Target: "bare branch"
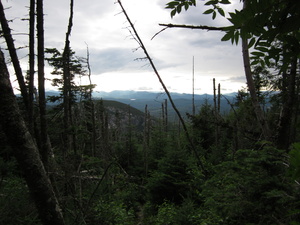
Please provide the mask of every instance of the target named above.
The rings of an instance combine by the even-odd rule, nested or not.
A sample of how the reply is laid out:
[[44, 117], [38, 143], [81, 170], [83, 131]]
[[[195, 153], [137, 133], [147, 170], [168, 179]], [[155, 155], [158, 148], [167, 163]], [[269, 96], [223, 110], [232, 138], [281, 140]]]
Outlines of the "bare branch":
[[155, 34], [151, 39], [152, 40], [159, 34], [165, 30], [169, 28], [170, 27], [166, 27], [164, 28]]
[[[159, 24], [160, 26], [164, 26], [168, 28], [181, 28], [194, 29], [198, 29], [212, 31], [225, 31], [225, 28], [227, 27], [217, 27], [207, 26], [197, 25], [199, 26], [193, 25], [171, 24]], [[164, 29], [163, 30], [159, 32], [159, 33], [163, 31]]]

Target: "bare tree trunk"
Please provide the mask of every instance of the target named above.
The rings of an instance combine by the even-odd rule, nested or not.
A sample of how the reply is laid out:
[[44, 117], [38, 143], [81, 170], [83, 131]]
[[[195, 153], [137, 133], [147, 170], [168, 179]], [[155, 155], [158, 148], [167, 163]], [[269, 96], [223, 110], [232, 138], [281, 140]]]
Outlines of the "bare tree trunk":
[[166, 134], [168, 131], [168, 101], [169, 100], [165, 99], [165, 127], [164, 127]]
[[128, 152], [127, 161], [127, 166], [129, 167], [131, 166], [132, 158], [132, 120], [131, 115], [132, 115], [131, 111], [131, 107], [132, 106], [128, 105], [128, 130], [127, 147]]
[[64, 148], [65, 153], [69, 151], [70, 151], [72, 144], [72, 135], [70, 134], [71, 120], [71, 83], [70, 64], [69, 66], [70, 58], [70, 42], [69, 38], [71, 34], [73, 23], [73, 9], [74, 1], [72, 0], [70, 2], [70, 14], [68, 26], [66, 34], [64, 51], [63, 52], [63, 84], [64, 82], [63, 89], [63, 94], [64, 116], [64, 123], [65, 149]]
[[41, 149], [40, 149], [42, 160], [46, 169], [47, 172], [48, 170], [49, 156], [51, 153], [51, 146], [50, 141], [48, 135], [47, 121], [46, 114], [46, 107], [45, 84], [44, 61], [44, 29], [43, 0], [37, 0], [37, 32], [38, 44], [37, 48], [38, 58], [38, 86], [39, 100], [40, 122]]
[[39, 213], [40, 218], [44, 225], [63, 225], [64, 223], [59, 204], [56, 197], [51, 184], [39, 155], [39, 153], [34, 140], [25, 124], [17, 104], [9, 78], [8, 71], [4, 59], [3, 53], [0, 51], [0, 109], [1, 125], [13, 150], [14, 155], [24, 175], [26, 182], [31, 193], [37, 209]]
[[36, 91], [34, 83], [35, 69], [35, 25], [36, 7], [36, 1], [34, 0], [30, 0], [29, 16], [29, 59], [28, 88], [29, 92], [28, 113], [28, 119], [29, 129], [31, 133], [35, 138], [38, 148], [40, 151], [42, 145], [41, 143], [41, 139], [39, 126], [36, 119], [34, 103], [34, 98], [38, 103], [39, 99], [37, 93], [37, 89]]
[[162, 114], [162, 121], [160, 131], [163, 133], [165, 130], [165, 109], [163, 101], [161, 104]]
[[92, 156], [95, 156], [96, 148], [96, 132], [95, 115], [95, 106], [92, 97], [93, 86], [91, 78], [91, 69], [89, 59], [90, 58], [89, 49], [87, 45], [87, 61], [88, 75], [90, 88], [89, 97], [89, 101], [91, 105], [91, 110], [92, 128], [91, 142], [92, 144]]
[[217, 103], [216, 98], [217, 100], [216, 93], [216, 89], [215, 78], [213, 78], [213, 91], [214, 99], [213, 97], [214, 105], [214, 110], [215, 116], [217, 113]]
[[0, 20], [2, 28], [3, 35], [6, 41], [8, 50], [14, 67], [15, 73], [17, 77], [24, 103], [26, 108], [28, 108], [28, 94], [25, 83], [24, 78], [20, 64], [16, 51], [15, 44], [14, 46], [14, 41], [11, 34], [11, 30], [9, 27], [7, 20], [5, 16], [4, 9], [2, 3], [2, 1], [0, 0]]
[[193, 66], [192, 75], [192, 115], [195, 116], [195, 85], [194, 70], [195, 72], [194, 67], [194, 55], [193, 57], [193, 61], [192, 65], [193, 63], [192, 68]]
[[34, 85], [35, 65], [35, 49], [34, 51], [35, 45], [35, 0], [30, 0], [30, 5], [29, 14], [30, 18], [29, 19], [29, 71], [28, 75], [29, 75], [28, 81], [29, 91], [29, 95], [28, 114], [29, 114], [28, 119], [31, 133], [34, 134], [34, 103], [33, 105], [34, 99]]
[[215, 126], [215, 144], [218, 145], [219, 141], [219, 127], [218, 122], [219, 116], [218, 109], [217, 100], [216, 89], [216, 85], [215, 78], [213, 78], [213, 91], [214, 99], [213, 97], [214, 105], [214, 113], [215, 119], [217, 122]]
[[148, 172], [148, 164], [149, 160], [148, 159], [148, 155], [150, 139], [149, 134], [150, 136], [150, 118], [148, 110], [148, 106], [146, 104], [145, 109], [144, 125], [143, 142], [143, 149], [144, 165], [145, 175], [147, 178]]
[[218, 87], [218, 94], [217, 107], [217, 111], [220, 116], [220, 106], [221, 92], [221, 86], [219, 82]]

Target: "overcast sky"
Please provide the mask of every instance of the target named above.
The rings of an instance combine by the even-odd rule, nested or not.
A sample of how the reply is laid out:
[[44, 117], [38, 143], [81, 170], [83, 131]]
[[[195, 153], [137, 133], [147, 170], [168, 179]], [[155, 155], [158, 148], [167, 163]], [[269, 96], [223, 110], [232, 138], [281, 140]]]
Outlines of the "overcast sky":
[[[220, 16], [213, 22], [210, 15], [202, 15], [203, 11], [208, 9], [201, 6], [204, 1], [197, 0], [198, 6], [180, 14], [171, 19], [169, 10], [164, 7], [169, 0], [122, 0], [123, 5], [136, 28], [166, 85], [171, 92], [192, 93], [192, 60], [194, 56], [195, 94], [212, 93], [212, 81], [214, 77], [217, 83], [221, 83], [223, 93], [234, 92], [246, 85], [244, 75], [241, 47], [233, 45], [229, 42], [220, 42], [223, 34], [217, 31], [204, 31], [172, 28], [164, 31], [151, 40], [153, 36], [163, 28], [157, 24], [164, 23], [223, 26], [227, 25], [228, 21]], [[85, 57], [87, 44], [89, 48], [92, 73], [92, 81], [97, 85], [96, 90], [101, 91], [124, 90], [135, 90], [158, 91], [163, 90], [157, 78], [147, 61], [140, 61], [135, 59], [145, 57], [140, 49], [136, 50], [139, 46], [132, 38], [128, 29], [129, 25], [121, 11], [120, 6], [113, 0], [75, 0], [74, 11], [74, 24], [71, 39], [71, 46], [78, 56]], [[63, 49], [69, 14], [69, 0], [44, 0], [45, 47]], [[13, 32], [17, 47], [27, 45], [27, 36], [23, 34], [28, 32], [28, 22], [20, 19], [28, 17], [28, 10], [29, 0], [6, 0], [2, 2], [5, 8], [9, 8], [5, 12], [8, 20], [15, 19], [10, 24]], [[24, 71], [28, 70], [27, 57], [28, 49], [18, 50], [18, 54], [22, 61], [22, 66]], [[51, 77], [51, 68], [47, 67], [46, 71], [47, 77]], [[239, 7], [239, 0], [235, 1], [234, 7]], [[53, 89], [48, 81], [46, 89]], [[5, 44], [2, 40], [1, 47], [6, 48]], [[18, 86], [15, 81], [13, 86]]]

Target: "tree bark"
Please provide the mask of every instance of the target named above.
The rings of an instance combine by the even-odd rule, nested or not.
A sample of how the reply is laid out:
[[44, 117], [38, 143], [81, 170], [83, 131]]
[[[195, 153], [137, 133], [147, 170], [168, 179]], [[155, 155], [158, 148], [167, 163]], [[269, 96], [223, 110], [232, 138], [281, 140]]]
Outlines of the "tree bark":
[[[248, 42], [247, 38], [242, 38], [242, 47], [243, 59], [245, 74], [247, 82], [248, 89], [250, 93], [252, 103], [256, 116], [257, 119], [262, 130], [262, 133], [266, 141], [272, 141], [272, 136], [267, 121], [261, 108], [259, 103], [255, 86], [251, 70], [250, 63], [249, 51], [248, 46]], [[247, 0], [244, 0], [244, 3], [243, 8], [245, 9], [247, 6]]]
[[5, 62], [3, 53], [0, 50], [0, 109], [1, 125], [12, 148], [15, 157], [24, 175], [26, 182], [31, 193], [40, 217], [40, 218], [44, 225], [63, 225], [64, 222], [59, 205], [51, 184], [39, 155], [39, 153], [34, 140], [25, 124], [17, 104], [10, 81], [8, 71]]
[[48, 135], [47, 121], [46, 114], [46, 104], [45, 87], [45, 83], [44, 60], [44, 29], [43, 0], [37, 0], [37, 36], [38, 42], [37, 51], [38, 55], [37, 59], [38, 61], [38, 84], [39, 100], [40, 122], [41, 149], [40, 149], [42, 160], [47, 171], [48, 171], [49, 155], [52, 153], [50, 141]]
[[285, 87], [282, 92], [283, 92], [283, 106], [281, 115], [279, 119], [279, 125], [277, 141], [277, 146], [279, 149], [283, 149], [287, 151], [288, 151], [289, 147], [293, 140], [291, 133], [292, 133], [292, 120], [294, 116], [295, 108], [297, 101], [293, 101], [295, 100], [296, 92], [295, 93], [296, 85], [297, 63], [297, 58], [295, 57], [292, 62], [291, 65], [290, 74], [285, 77]]
[[28, 94], [25, 83], [24, 78], [20, 64], [16, 51], [15, 44], [14, 46], [14, 41], [11, 34], [11, 30], [9, 27], [7, 20], [5, 16], [3, 5], [1, 0], [0, 1], [0, 20], [2, 28], [3, 35], [7, 44], [7, 46], [15, 72], [19, 85], [24, 104], [27, 109], [28, 107]]
[[65, 44], [63, 54], [63, 95], [64, 117], [64, 123], [65, 149], [65, 153], [71, 150], [72, 142], [72, 135], [70, 134], [71, 120], [72, 122], [71, 113], [71, 83], [70, 64], [69, 66], [70, 60], [70, 42], [69, 38], [71, 34], [73, 23], [73, 9], [74, 1], [72, 0], [70, 2], [70, 13], [68, 26], [65, 39]]
[[252, 103], [256, 116], [257, 119], [262, 130], [263, 135], [266, 141], [272, 141], [271, 134], [269, 127], [263, 112], [261, 108], [258, 100], [254, 82], [250, 66], [250, 62], [247, 39], [243, 38], [242, 41], [242, 46], [243, 58], [245, 74], [247, 82], [247, 86], [250, 93]]
[[29, 17], [29, 70], [28, 77], [29, 96], [28, 111], [29, 117], [28, 119], [31, 133], [34, 134], [34, 103], [33, 105], [34, 99], [34, 88], [35, 62], [35, 49], [34, 51], [35, 45], [35, 0], [30, 0]]

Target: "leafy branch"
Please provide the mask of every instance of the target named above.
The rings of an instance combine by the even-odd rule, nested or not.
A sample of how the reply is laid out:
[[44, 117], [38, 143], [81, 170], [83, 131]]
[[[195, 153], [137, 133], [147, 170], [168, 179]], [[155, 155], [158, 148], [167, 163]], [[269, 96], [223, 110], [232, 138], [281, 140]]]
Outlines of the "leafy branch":
[[183, 7], [186, 11], [188, 10], [190, 6], [196, 6], [196, 0], [176, 0], [168, 3], [167, 4], [166, 8], [171, 9], [172, 9], [171, 13], [171, 17], [175, 16], [176, 14], [180, 14], [182, 10]]
[[[188, 10], [190, 6], [196, 6], [196, 0], [174, 0], [176, 1], [172, 1], [166, 4], [167, 5], [166, 8], [172, 10], [171, 13], [170, 12], [172, 19], [176, 14], [180, 14], [183, 7], [186, 11]], [[231, 4], [229, 0], [211, 0], [205, 3], [206, 6], [212, 6], [212, 8], [205, 11], [204, 14], [212, 14], [212, 18], [215, 19], [217, 15], [217, 11], [221, 16], [225, 17], [225, 15], [224, 10], [218, 5], [221, 4]]]

